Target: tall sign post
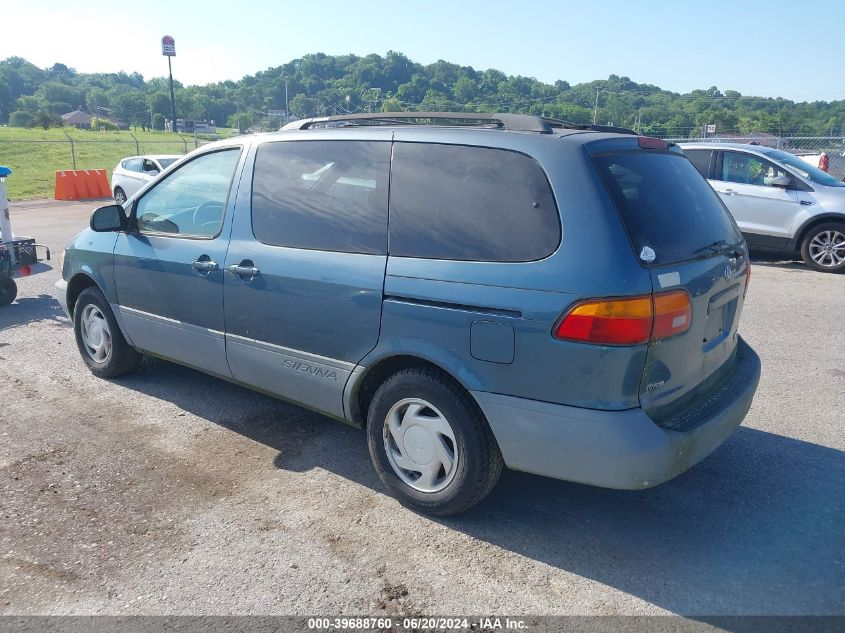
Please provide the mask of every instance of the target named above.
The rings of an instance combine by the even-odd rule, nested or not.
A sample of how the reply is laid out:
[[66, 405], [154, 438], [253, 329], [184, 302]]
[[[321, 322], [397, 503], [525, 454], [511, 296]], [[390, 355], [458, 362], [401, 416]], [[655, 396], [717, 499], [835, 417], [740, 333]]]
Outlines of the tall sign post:
[[171, 58], [175, 56], [175, 42], [174, 38], [166, 34], [161, 41], [162, 55], [168, 57], [169, 80], [171, 107], [171, 132], [177, 133], [174, 89], [173, 84]]

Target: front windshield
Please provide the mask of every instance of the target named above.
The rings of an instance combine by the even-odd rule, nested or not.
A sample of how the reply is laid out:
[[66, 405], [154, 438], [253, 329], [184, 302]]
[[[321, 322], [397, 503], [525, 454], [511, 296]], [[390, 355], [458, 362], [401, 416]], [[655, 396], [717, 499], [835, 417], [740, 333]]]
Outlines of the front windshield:
[[833, 187], [845, 187], [845, 183], [839, 180], [827, 173], [811, 165], [797, 156], [777, 150], [773, 150], [765, 153], [769, 156], [778, 160], [811, 181], [823, 185]]

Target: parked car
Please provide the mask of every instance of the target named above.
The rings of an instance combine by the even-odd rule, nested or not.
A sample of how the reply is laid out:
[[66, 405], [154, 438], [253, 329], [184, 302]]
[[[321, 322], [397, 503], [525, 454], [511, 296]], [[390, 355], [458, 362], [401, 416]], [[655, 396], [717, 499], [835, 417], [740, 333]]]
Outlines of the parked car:
[[122, 207], [106, 206], [93, 213], [90, 226], [67, 247], [58, 297], [71, 316], [81, 357], [96, 376], [113, 377], [135, 370], [143, 351], [277, 396], [366, 429], [371, 460], [383, 483], [402, 503], [441, 516], [466, 510], [493, 489], [502, 467], [609, 488], [640, 489], [662, 483], [695, 465], [724, 441], [746, 416], [758, 383], [761, 363], [737, 332], [751, 270], [744, 240], [722, 203], [678, 147], [618, 129], [578, 125], [523, 115], [439, 114], [356, 115], [295, 122], [277, 133], [220, 141], [198, 149]]
[[800, 256], [809, 267], [824, 272], [845, 272], [845, 183], [789, 153], [764, 146], [722, 143], [684, 143], [681, 147], [702, 175], [706, 177], [732, 214], [751, 248], [765, 249], [791, 256]]
[[111, 185], [114, 199], [118, 204], [122, 204], [142, 187], [153, 180], [168, 167], [182, 156], [176, 155], [148, 155], [128, 157], [120, 161], [113, 171]]

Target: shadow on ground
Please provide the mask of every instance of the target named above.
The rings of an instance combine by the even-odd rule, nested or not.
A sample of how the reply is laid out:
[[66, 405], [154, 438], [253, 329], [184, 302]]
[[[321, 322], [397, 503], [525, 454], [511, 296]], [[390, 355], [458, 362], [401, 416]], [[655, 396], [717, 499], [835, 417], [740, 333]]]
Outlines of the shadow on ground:
[[[686, 615], [707, 614], [792, 615], [845, 613], [845, 452], [753, 429], [742, 427], [712, 456], [687, 473], [657, 488], [635, 492], [606, 490], [506, 471], [492, 495], [475, 509], [458, 517], [437, 520], [444, 526], [553, 567], [606, 584], [672, 612]], [[293, 471], [322, 468], [383, 494], [383, 489], [369, 462], [364, 433], [319, 415], [178, 366], [155, 360], [147, 361], [140, 372], [121, 381], [127, 387], [172, 402], [183, 409], [277, 450], [276, 467]], [[242, 413], [227, 414], [236, 400]], [[747, 424], [766, 424], [752, 417]]]
[[778, 255], [765, 252], [752, 251], [751, 256], [751, 260], [752, 268], [758, 266], [770, 268], [776, 268], [790, 271], [811, 273], [815, 274], [816, 272], [808, 267], [799, 257], [795, 259], [784, 258], [782, 255]]
[[18, 297], [12, 304], [0, 308], [0, 331], [34, 322], [47, 321], [53, 321], [57, 323], [69, 323], [59, 303], [52, 295], [42, 294], [35, 297]]

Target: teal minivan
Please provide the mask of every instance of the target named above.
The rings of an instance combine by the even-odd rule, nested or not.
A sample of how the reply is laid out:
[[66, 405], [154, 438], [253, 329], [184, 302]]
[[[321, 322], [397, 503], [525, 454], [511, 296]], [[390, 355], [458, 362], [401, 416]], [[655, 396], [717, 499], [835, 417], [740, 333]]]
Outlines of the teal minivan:
[[72, 319], [81, 356], [94, 375], [109, 379], [133, 371], [144, 353], [164, 358], [293, 402], [366, 429], [372, 462], [388, 490], [409, 507], [433, 514], [453, 514], [471, 507], [493, 488], [503, 467], [604, 487], [641, 490], [685, 472], [719, 446], [741, 422], [750, 406], [760, 375], [759, 358], [737, 333], [751, 270], [745, 241], [719, 198], [678, 147], [622, 129], [580, 125], [525, 115], [449, 113], [381, 113], [298, 121], [277, 133], [235, 138], [210, 144], [183, 158], [124, 204], [100, 208], [66, 250], [58, 295]]

